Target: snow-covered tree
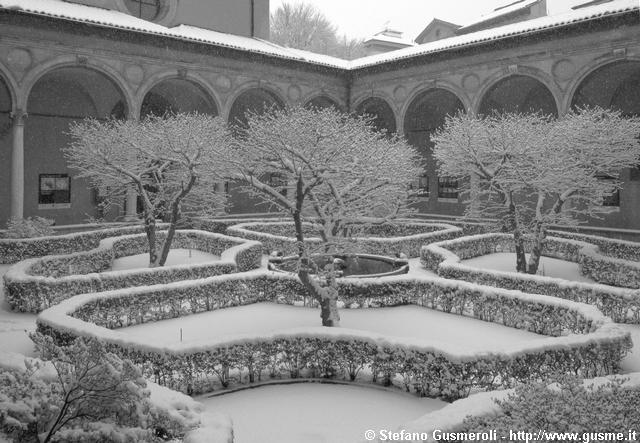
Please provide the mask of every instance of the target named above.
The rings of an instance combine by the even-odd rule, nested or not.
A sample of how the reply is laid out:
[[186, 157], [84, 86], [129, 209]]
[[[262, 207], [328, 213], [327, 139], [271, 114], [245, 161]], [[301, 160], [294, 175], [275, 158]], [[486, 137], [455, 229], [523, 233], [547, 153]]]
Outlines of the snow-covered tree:
[[159, 441], [158, 436], [164, 434], [164, 438], [179, 437], [190, 429], [184, 427], [186, 421], [177, 420], [165, 407], [153, 404], [140, 370], [129, 361], [123, 360], [108, 351], [96, 339], [78, 339], [64, 347], [56, 346], [50, 337], [34, 333], [33, 338], [43, 359], [25, 360], [25, 369], [0, 369], [0, 429], [16, 441], [25, 442], [84, 442]]
[[[70, 167], [79, 171], [79, 177], [85, 177], [110, 203], [120, 205], [128, 191], [135, 188], [142, 203], [144, 220], [149, 246], [150, 267], [163, 266], [168, 255], [176, 228], [182, 217], [188, 213], [202, 214], [220, 212], [224, 206], [227, 195], [216, 191], [218, 183], [225, 180], [228, 170], [225, 160], [230, 138], [225, 122], [220, 118], [199, 114], [178, 114], [166, 117], [151, 117], [142, 121], [124, 120], [112, 120], [106, 121], [88, 120], [72, 125], [70, 131], [75, 141], [64, 151]], [[156, 218], [162, 218], [170, 223], [166, 238], [162, 244], [157, 245]]]
[[[516, 267], [519, 272], [536, 273], [543, 250], [548, 226], [552, 224], [575, 224], [589, 217], [597, 217], [611, 211], [612, 207], [602, 204], [621, 188], [620, 171], [625, 168], [636, 167], [640, 162], [640, 118], [624, 118], [618, 111], [593, 108], [570, 112], [558, 119], [540, 115], [522, 114], [503, 114], [481, 118], [463, 114], [448, 118], [443, 128], [433, 136], [434, 152], [441, 174], [461, 178], [468, 192], [466, 216], [475, 217], [486, 217], [498, 219], [503, 229], [513, 233], [517, 256]], [[524, 246], [525, 235], [532, 236], [533, 246], [529, 262], [526, 262]]]
[[345, 59], [352, 59], [366, 55], [361, 40], [349, 38], [345, 35], [339, 36], [336, 27], [314, 5], [306, 3], [289, 3], [285, 2], [270, 16], [270, 40], [281, 45], [290, 47], [333, 56]]
[[362, 226], [387, 222], [408, 213], [410, 185], [421, 172], [421, 160], [417, 153], [402, 139], [376, 131], [367, 119], [350, 116], [331, 109], [316, 110], [297, 107], [259, 115], [249, 115], [247, 129], [238, 139], [235, 147], [239, 173], [249, 192], [271, 204], [292, 218], [298, 243], [298, 276], [307, 289], [320, 304], [322, 323], [326, 326], [337, 326], [339, 322], [336, 302], [337, 292], [333, 269], [320, 270], [321, 278], [312, 277], [313, 266], [311, 252], [305, 242], [304, 221], [312, 221], [322, 240], [322, 253], [353, 252], [354, 244], [350, 240]]

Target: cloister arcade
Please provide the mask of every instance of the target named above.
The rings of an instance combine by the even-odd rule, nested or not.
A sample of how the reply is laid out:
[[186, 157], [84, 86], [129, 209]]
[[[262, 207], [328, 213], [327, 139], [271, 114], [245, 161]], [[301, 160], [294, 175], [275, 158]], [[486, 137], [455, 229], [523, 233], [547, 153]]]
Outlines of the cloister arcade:
[[[36, 38], [21, 26], [8, 26], [5, 32], [23, 42], [18, 46], [6, 39], [0, 42], [0, 206], [8, 209], [0, 215], [0, 225], [11, 216], [43, 216], [55, 219], [58, 224], [81, 222], [89, 216], [105, 215], [112, 218], [136, 215], [133, 201], [102, 215], [96, 209], [99, 192], [90, 189], [67, 168], [62, 150], [69, 142], [68, 125], [83, 118], [137, 118], [174, 112], [196, 112], [219, 116], [234, 126], [246, 124], [245, 112], [261, 112], [267, 108], [302, 105], [319, 108], [330, 107], [372, 117], [375, 127], [406, 137], [425, 157], [425, 173], [415, 184], [421, 213], [459, 215], [463, 208], [454, 181], [437, 175], [437, 166], [431, 156], [431, 134], [443, 125], [446, 116], [461, 112], [486, 115], [495, 112], [539, 112], [557, 117], [572, 108], [595, 105], [617, 109], [628, 115], [640, 115], [640, 42], [637, 38], [637, 25], [618, 30], [615, 35], [607, 29], [555, 35], [552, 40], [523, 42], [516, 46], [498, 44], [470, 53], [452, 53], [433, 59], [426, 57], [409, 62], [348, 69], [320, 66], [305, 62], [255, 57], [249, 52], [207, 55], [197, 44], [183, 46], [179, 56], [151, 47], [144, 58], [136, 55], [139, 47], [123, 38], [117, 51], [98, 51], [92, 55], [89, 50], [103, 46], [105, 37], [95, 35], [78, 42], [74, 26], [56, 29], [56, 35], [61, 35], [59, 44], [47, 46], [48, 30], [42, 30]], [[621, 172], [625, 182], [616, 211], [600, 223], [622, 228], [640, 228], [640, 169]], [[241, 213], [264, 211], [231, 186], [232, 212]], [[155, 36], [169, 46], [174, 44], [167, 38]]]

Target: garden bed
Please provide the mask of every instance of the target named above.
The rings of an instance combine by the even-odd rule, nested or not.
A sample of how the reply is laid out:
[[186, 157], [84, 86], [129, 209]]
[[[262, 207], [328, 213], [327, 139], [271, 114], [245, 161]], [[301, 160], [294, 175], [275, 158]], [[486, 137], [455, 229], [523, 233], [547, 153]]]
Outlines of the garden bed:
[[[4, 276], [5, 297], [12, 309], [22, 312], [38, 312], [73, 295], [122, 288], [143, 286], [204, 278], [214, 275], [225, 274], [258, 268], [261, 263], [260, 243], [202, 231], [185, 230], [176, 232], [172, 245], [175, 248], [190, 248], [218, 256], [220, 260], [196, 265], [184, 265], [116, 271], [110, 271], [112, 260], [148, 251], [147, 235], [141, 234], [109, 238], [101, 241], [98, 247], [89, 251], [26, 260], [12, 267]], [[160, 232], [156, 235], [160, 241], [166, 233]]]
[[620, 361], [631, 346], [629, 334], [620, 330], [594, 308], [560, 299], [490, 288], [437, 278], [397, 276], [378, 279], [339, 279], [340, 301], [350, 308], [411, 304], [472, 317], [550, 336], [525, 345], [506, 345], [490, 352], [476, 352], [444, 346], [433, 341], [339, 328], [312, 326], [268, 333], [205, 339], [183, 346], [179, 344], [158, 344], [153, 340], [135, 340], [117, 328], [191, 314], [266, 301], [294, 304], [308, 302], [304, 289], [296, 278], [263, 271], [253, 271], [248, 273], [217, 276], [202, 280], [76, 296], [43, 312], [38, 319], [38, 329], [62, 342], [79, 335], [96, 336], [103, 340], [110, 348], [140, 365], [146, 376], [172, 388], [189, 392], [201, 392], [232, 385], [250, 383], [265, 378], [323, 377], [354, 380], [361, 374], [370, 373], [363, 381], [395, 383], [418, 394], [453, 399], [466, 396], [473, 389], [495, 389], [507, 387], [518, 381], [546, 377], [555, 372], [576, 372], [586, 377], [618, 372]]
[[[370, 226], [353, 238], [352, 253], [361, 253], [393, 256], [404, 254], [408, 257], [418, 257], [422, 246], [430, 243], [458, 237], [462, 234], [462, 229], [454, 226], [442, 223], [425, 223], [404, 221], [397, 224], [387, 224]], [[268, 254], [274, 251], [278, 251], [286, 255], [298, 254], [292, 222], [252, 222], [250, 223], [242, 223], [228, 227], [226, 231], [231, 235], [258, 241], [263, 244], [263, 253]], [[304, 227], [307, 236], [305, 240], [309, 245], [320, 245], [321, 241], [316, 231], [311, 223], [305, 223]]]
[[[610, 285], [568, 281], [563, 279], [518, 273], [484, 270], [462, 264], [462, 260], [500, 252], [514, 252], [513, 237], [508, 234], [483, 234], [470, 236], [424, 246], [421, 252], [421, 261], [426, 268], [435, 271], [444, 278], [463, 280], [484, 285], [508, 289], [515, 289], [529, 293], [553, 296], [594, 305], [605, 314], [617, 322], [640, 323], [640, 291], [636, 289], [616, 287]], [[605, 274], [610, 276], [624, 272], [626, 277], [636, 283], [640, 283], [640, 274], [629, 271], [637, 267], [640, 271], [640, 263], [604, 256], [599, 251], [598, 246], [579, 241], [549, 237], [545, 243], [545, 255], [572, 262], [580, 263], [582, 273], [595, 280], [602, 280]], [[532, 245], [526, 244], [528, 251]], [[616, 268], [616, 264], [620, 264], [621, 268]]]

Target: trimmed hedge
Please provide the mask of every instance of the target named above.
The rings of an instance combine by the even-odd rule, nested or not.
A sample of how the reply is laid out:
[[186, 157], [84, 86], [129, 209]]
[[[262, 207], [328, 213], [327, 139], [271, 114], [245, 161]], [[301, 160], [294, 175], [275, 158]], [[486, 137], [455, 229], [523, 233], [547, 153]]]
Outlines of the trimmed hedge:
[[[640, 323], [640, 291], [603, 285], [569, 281], [562, 279], [518, 273], [483, 270], [461, 264], [460, 260], [498, 252], [514, 252], [512, 236], [508, 234], [485, 234], [466, 237], [425, 246], [421, 249], [421, 261], [426, 268], [434, 270], [442, 277], [531, 293], [548, 295], [593, 305], [617, 322], [626, 323]], [[605, 275], [610, 276], [615, 270], [615, 265], [619, 260], [605, 257], [597, 253], [597, 246], [578, 241], [548, 237], [545, 244], [545, 255], [579, 263], [592, 275], [600, 273], [602, 279], [606, 280]], [[530, 242], [525, 247], [530, 248]], [[635, 274], [629, 273], [630, 278]]]
[[[145, 234], [140, 234], [110, 238], [101, 241], [99, 247], [93, 250], [74, 254], [54, 256], [26, 260], [12, 267], [4, 276], [6, 300], [13, 309], [23, 312], [39, 312], [48, 307], [74, 295], [122, 288], [162, 284], [178, 281], [199, 279], [221, 274], [246, 271], [261, 267], [261, 248], [259, 243], [242, 239], [201, 231], [176, 231], [172, 244], [173, 248], [191, 248], [221, 256], [219, 261], [194, 265], [185, 265], [136, 269], [125, 271], [108, 271], [113, 259], [148, 252], [148, 244]], [[167, 232], [158, 232], [157, 236], [160, 241]]]
[[[98, 247], [100, 240], [114, 236], [134, 234], [144, 232], [144, 226], [140, 225], [105, 229], [53, 236], [17, 239], [0, 238], [0, 264], [6, 264], [15, 263], [21, 260], [53, 254], [68, 254], [80, 251], [86, 251]], [[166, 224], [159, 224], [158, 227], [166, 227]]]
[[[354, 252], [372, 254], [393, 256], [402, 253], [410, 257], [419, 257], [421, 245], [458, 237], [462, 234], [462, 229], [446, 224], [410, 222], [404, 221], [398, 225], [391, 224], [374, 226], [369, 229], [370, 237], [359, 236], [354, 238]], [[252, 222], [250, 223], [242, 223], [228, 227], [226, 232], [232, 235], [253, 240], [260, 241], [263, 245], [263, 253], [269, 254], [273, 251], [279, 251], [286, 255], [297, 254], [296, 240], [293, 231], [293, 222]], [[305, 238], [306, 243], [320, 245], [321, 240], [317, 236]], [[306, 222], [307, 234], [313, 235], [312, 225]]]
[[594, 308], [562, 300], [450, 281], [438, 278], [397, 276], [380, 279], [339, 279], [340, 304], [349, 308], [414, 304], [554, 336], [534, 342], [529, 346], [498, 347], [493, 353], [471, 353], [450, 348], [443, 349], [418, 339], [402, 339], [340, 328], [309, 327], [258, 336], [218, 339], [188, 347], [170, 345], [159, 347], [151, 341], [132, 341], [126, 334], [108, 329], [262, 301], [273, 301], [292, 304], [305, 301], [305, 290], [295, 277], [262, 271], [247, 273], [213, 277], [203, 280], [77, 296], [45, 311], [38, 317], [38, 329], [63, 342], [79, 335], [98, 336], [117, 352], [141, 366], [146, 376], [175, 389], [190, 392], [210, 390], [214, 387], [259, 380], [264, 376], [297, 378], [303, 376], [338, 377], [353, 380], [367, 372], [369, 381], [398, 382], [420, 395], [439, 396], [450, 399], [466, 396], [473, 389], [497, 389], [511, 386], [518, 381], [543, 378], [557, 372], [576, 372], [585, 376], [608, 374], [618, 370], [620, 361], [631, 346], [630, 336], [617, 328]]

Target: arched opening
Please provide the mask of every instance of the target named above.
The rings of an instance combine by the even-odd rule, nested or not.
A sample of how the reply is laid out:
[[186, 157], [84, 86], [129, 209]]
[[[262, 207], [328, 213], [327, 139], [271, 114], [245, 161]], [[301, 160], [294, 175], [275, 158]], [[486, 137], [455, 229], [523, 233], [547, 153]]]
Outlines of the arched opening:
[[501, 80], [494, 84], [485, 94], [480, 104], [478, 113], [482, 115], [489, 115], [495, 112], [502, 113], [536, 113], [540, 112], [545, 115], [551, 115], [557, 117], [558, 113], [556, 103], [552, 94], [546, 86], [537, 79], [523, 75], [512, 75]]
[[[608, 64], [597, 69], [587, 75], [577, 88], [572, 99], [571, 105], [573, 109], [598, 106], [619, 111], [626, 116], [640, 116], [640, 61], [622, 61]], [[602, 202], [605, 206], [620, 207], [620, 213], [613, 216], [606, 216], [603, 222], [611, 226], [637, 228], [640, 217], [640, 166], [622, 171], [620, 176], [624, 182], [622, 190], [608, 197]]]
[[329, 108], [333, 108], [340, 111], [343, 109], [336, 101], [331, 98], [327, 96], [321, 95], [322, 96], [317, 96], [308, 101], [305, 105], [306, 108], [324, 109]]
[[628, 116], [640, 116], [640, 61], [626, 61], [609, 64], [599, 68], [592, 72], [580, 83], [573, 96], [571, 104], [572, 108], [579, 108], [589, 106], [598, 106], [618, 110]]
[[62, 150], [71, 140], [68, 131], [71, 123], [87, 118], [103, 119], [116, 118], [125, 118], [128, 111], [124, 96], [116, 84], [103, 73], [84, 67], [62, 67], [49, 72], [40, 78], [30, 91], [27, 104], [28, 117], [25, 122], [24, 153], [25, 158], [24, 173], [25, 178], [24, 189], [24, 217], [36, 215], [55, 219], [57, 224], [64, 224], [81, 222], [90, 217], [116, 216], [114, 212], [107, 214], [100, 209], [101, 198], [99, 191], [90, 189], [87, 181], [73, 178], [74, 172], [68, 169]]
[[376, 97], [370, 97], [359, 104], [356, 109], [356, 115], [364, 115], [372, 117], [372, 125], [378, 130], [385, 130], [390, 134], [396, 132], [396, 121], [394, 113], [390, 105], [383, 99]]
[[176, 78], [164, 80], [153, 87], [145, 96], [141, 108], [140, 117], [144, 118], [152, 115], [159, 116], [181, 113], [185, 113], [196, 112], [201, 114], [218, 115], [218, 110], [215, 103], [202, 87], [188, 80]]
[[[247, 127], [247, 114], [261, 114], [270, 110], [284, 108], [284, 103], [277, 95], [265, 89], [259, 88], [253, 88], [243, 92], [235, 99], [230, 110], [228, 120], [236, 135], [242, 134], [243, 129]], [[271, 208], [267, 205], [261, 204], [260, 200], [240, 191], [239, 186], [233, 184], [227, 187], [233, 211], [237, 213], [268, 212]], [[278, 176], [268, 178], [271, 180], [278, 180]]]
[[455, 180], [445, 177], [438, 177], [436, 163], [432, 156], [432, 148], [431, 135], [443, 125], [447, 116], [452, 116], [465, 109], [460, 99], [450, 91], [443, 89], [430, 89], [421, 93], [414, 98], [407, 109], [404, 121], [404, 134], [410, 144], [418, 149], [425, 158], [425, 173], [413, 186], [417, 195], [420, 199], [419, 209], [425, 211], [435, 211], [456, 214], [460, 212], [460, 208], [451, 204], [458, 201], [457, 189], [458, 185]]
[[230, 110], [228, 121], [230, 125], [238, 127], [246, 127], [247, 121], [246, 115], [251, 113], [260, 114], [271, 109], [280, 109], [284, 108], [284, 104], [278, 96], [270, 91], [260, 88], [252, 88], [240, 94], [235, 100]]
[[12, 103], [10, 91], [8, 86], [4, 79], [0, 75], [0, 187], [3, 191], [0, 194], [0, 208], [7, 208], [7, 210], [0, 211], [0, 228], [4, 226], [10, 215], [9, 210], [11, 199], [11, 167], [12, 145], [12, 124], [11, 117]]

